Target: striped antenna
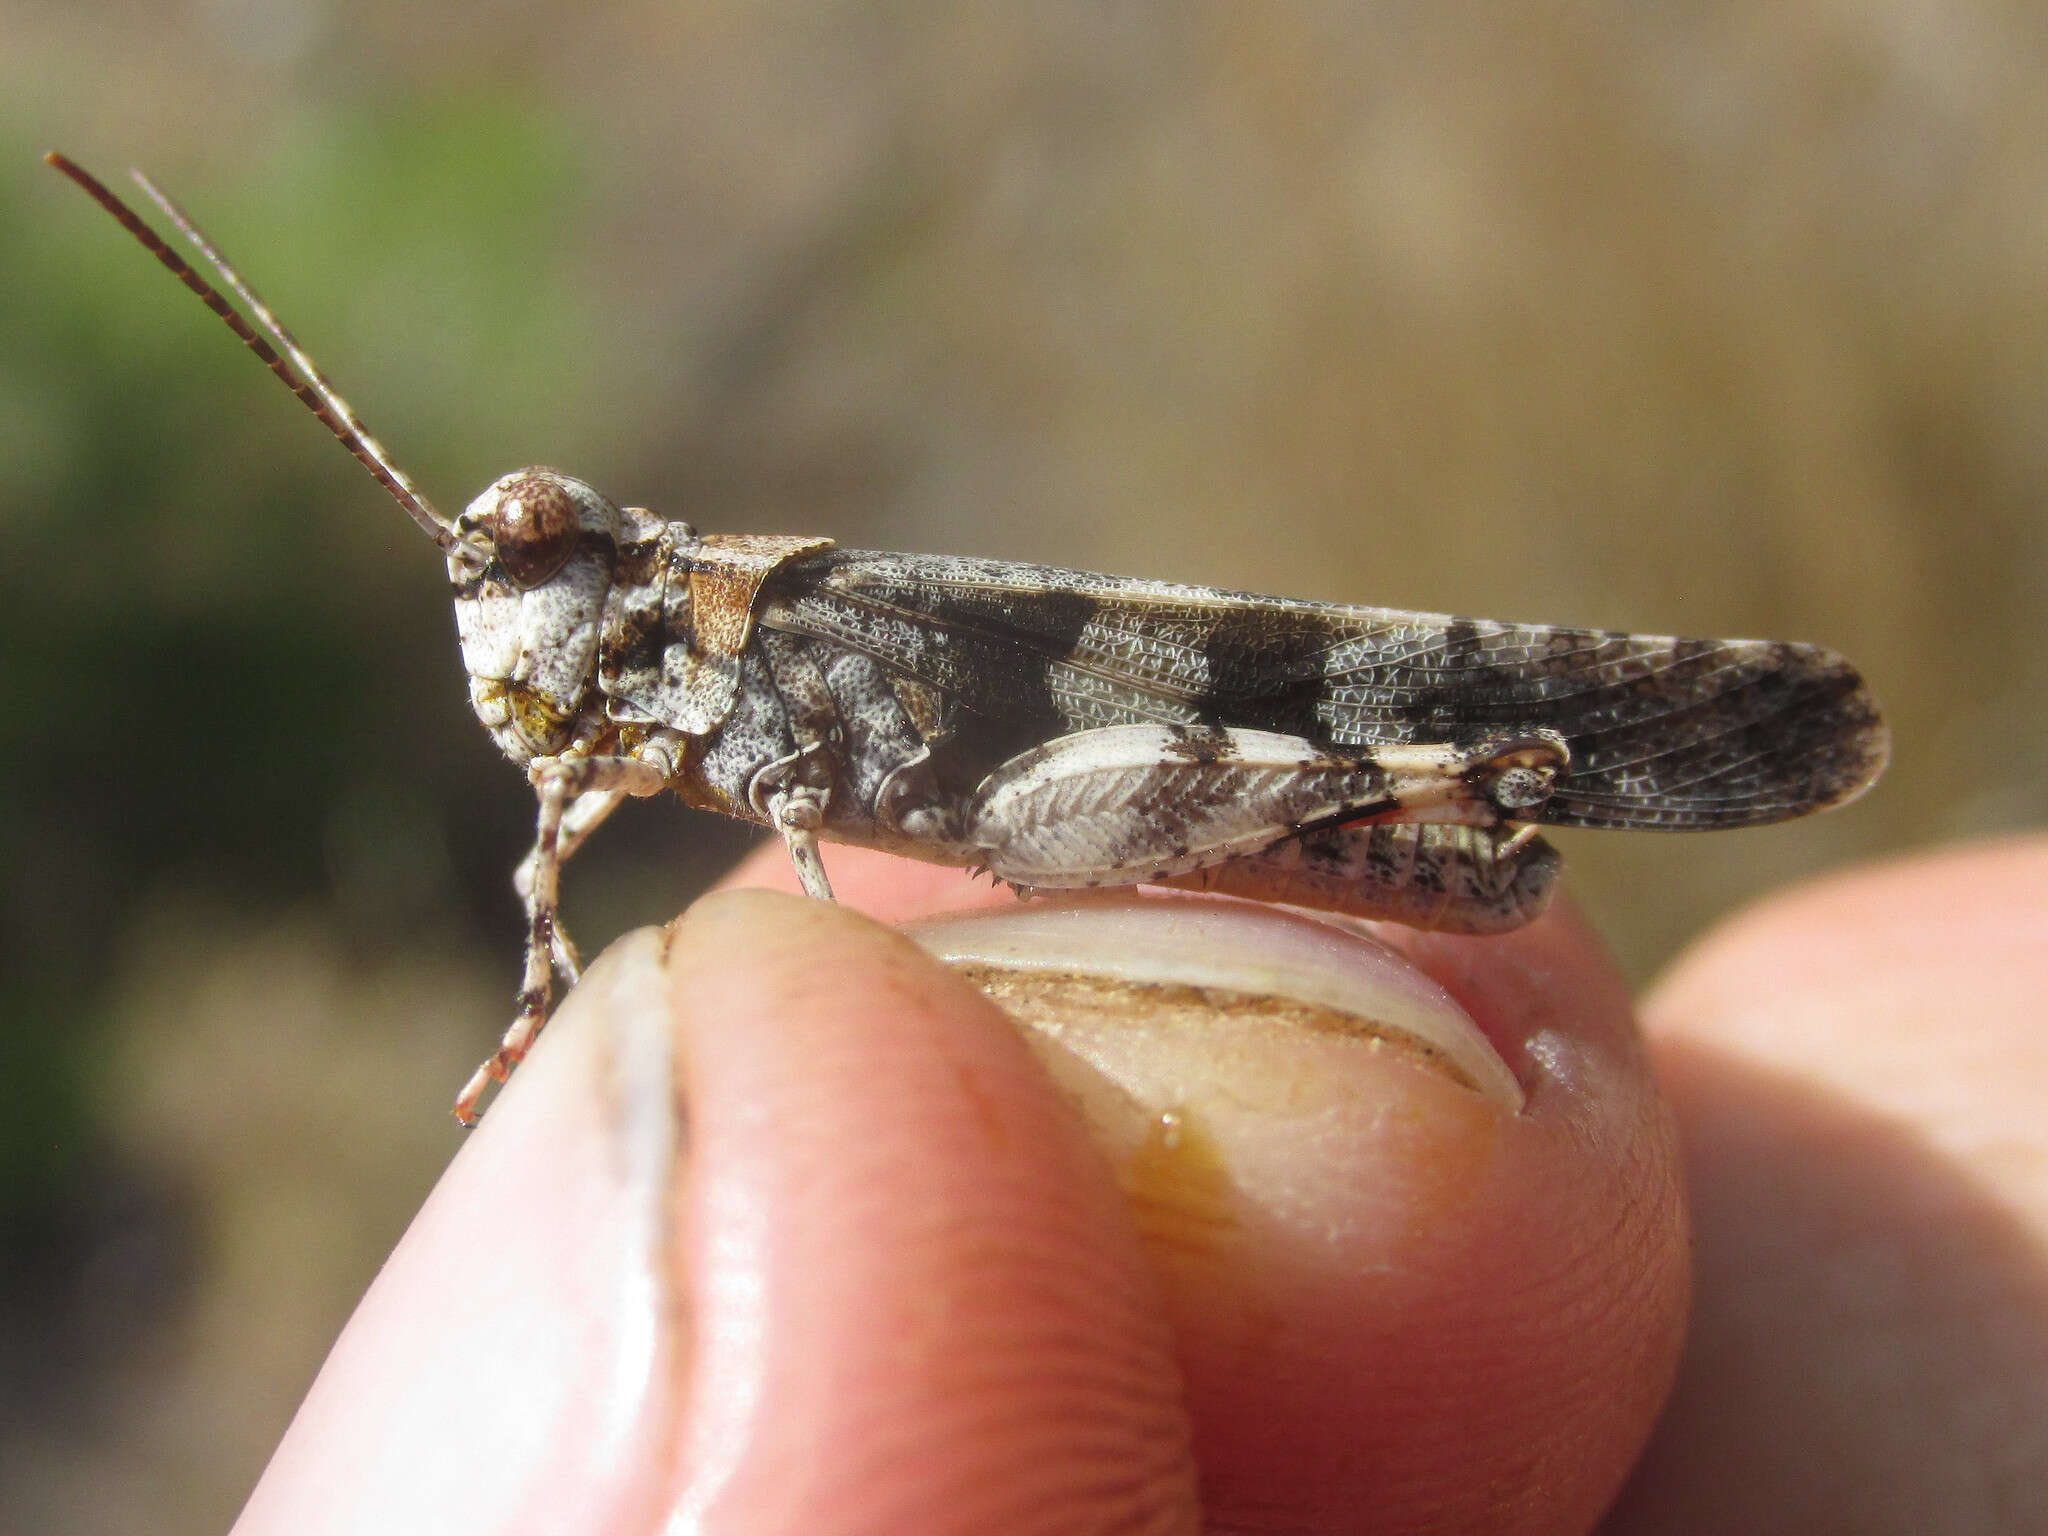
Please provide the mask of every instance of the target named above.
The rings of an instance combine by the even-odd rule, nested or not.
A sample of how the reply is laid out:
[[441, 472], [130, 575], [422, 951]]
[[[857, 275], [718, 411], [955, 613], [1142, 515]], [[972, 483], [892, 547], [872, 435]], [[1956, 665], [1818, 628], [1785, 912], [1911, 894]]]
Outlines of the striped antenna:
[[201, 274], [103, 183], [61, 153], [49, 151], [44, 161], [82, 188], [220, 318], [366, 468], [445, 553], [466, 552], [467, 546], [368, 430], [287, 329], [190, 218], [138, 170], [130, 173], [146, 194], [185, 237], [224, 284], [244, 302], [264, 332], [278, 344], [274, 348]]

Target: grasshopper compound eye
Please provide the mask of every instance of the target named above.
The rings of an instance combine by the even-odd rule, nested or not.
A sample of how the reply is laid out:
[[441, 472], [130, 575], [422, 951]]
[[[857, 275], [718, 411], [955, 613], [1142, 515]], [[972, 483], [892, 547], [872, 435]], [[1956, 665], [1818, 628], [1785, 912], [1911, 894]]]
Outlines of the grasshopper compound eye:
[[491, 539], [497, 558], [511, 580], [522, 589], [531, 589], [546, 582], [562, 568], [576, 548], [582, 521], [577, 503], [557, 476], [529, 471], [508, 478], [494, 487], [489, 504], [476, 519], [476, 526]]

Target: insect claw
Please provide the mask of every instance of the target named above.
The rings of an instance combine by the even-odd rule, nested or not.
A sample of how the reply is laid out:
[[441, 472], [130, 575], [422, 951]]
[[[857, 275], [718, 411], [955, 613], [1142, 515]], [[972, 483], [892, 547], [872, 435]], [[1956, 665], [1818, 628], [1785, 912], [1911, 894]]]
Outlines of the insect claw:
[[472, 1129], [479, 1123], [480, 1115], [477, 1105], [490, 1086], [492, 1079], [489, 1071], [495, 1056], [476, 1070], [455, 1099], [452, 1109], [454, 1116], [465, 1129]]

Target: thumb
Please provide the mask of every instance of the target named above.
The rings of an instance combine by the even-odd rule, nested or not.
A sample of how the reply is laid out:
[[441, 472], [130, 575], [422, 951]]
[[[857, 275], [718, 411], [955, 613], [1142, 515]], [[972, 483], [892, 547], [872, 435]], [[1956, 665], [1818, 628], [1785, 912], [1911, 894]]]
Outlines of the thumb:
[[1156, 1288], [1108, 1165], [1011, 1024], [976, 991], [893, 932], [834, 905], [756, 891], [709, 897], [666, 931], [631, 934], [595, 964], [445, 1177], [345, 1332], [245, 1511], [237, 1531], [659, 1530], [682, 1516], [691, 1529], [741, 1532], [1194, 1530], [1195, 1504], [1185, 1408]]

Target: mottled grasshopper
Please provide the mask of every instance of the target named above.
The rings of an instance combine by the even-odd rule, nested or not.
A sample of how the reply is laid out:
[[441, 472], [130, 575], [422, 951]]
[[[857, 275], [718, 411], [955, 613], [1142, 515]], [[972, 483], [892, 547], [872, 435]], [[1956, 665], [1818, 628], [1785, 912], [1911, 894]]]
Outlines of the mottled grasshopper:
[[48, 161], [86, 190], [229, 325], [381, 483], [446, 556], [472, 708], [538, 793], [537, 835], [515, 878], [528, 918], [517, 1018], [455, 1103], [462, 1121], [526, 1053], [580, 962], [556, 914], [560, 866], [625, 798], [673, 790], [686, 802], [779, 832], [808, 894], [829, 898], [821, 838], [987, 871], [1024, 891], [1148, 883], [1206, 890], [1467, 933], [1504, 932], [1541, 910], [1559, 866], [1538, 825], [1707, 830], [1779, 821], [1843, 803], [1867, 788], [1886, 761], [1887, 732], [1857, 673], [1837, 654], [1806, 644], [1654, 637], [1305, 602], [988, 560], [839, 550], [825, 537], [699, 534], [686, 523], [611, 502], [584, 482], [545, 466], [504, 475], [451, 520], [433, 509], [234, 268], [147, 178], [135, 179], [254, 319], [255, 328], [112, 192], [60, 154]]

